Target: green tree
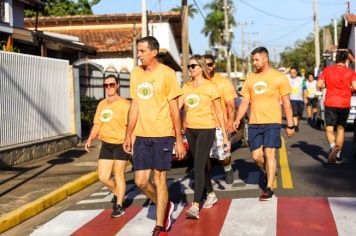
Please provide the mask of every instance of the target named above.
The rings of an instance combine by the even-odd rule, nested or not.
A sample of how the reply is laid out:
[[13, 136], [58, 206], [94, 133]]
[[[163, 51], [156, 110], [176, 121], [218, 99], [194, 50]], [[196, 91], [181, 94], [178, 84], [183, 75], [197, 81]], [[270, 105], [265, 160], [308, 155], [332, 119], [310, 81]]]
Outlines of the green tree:
[[[43, 10], [39, 12], [40, 17], [41, 16], [56, 16], [77, 15], [89, 15], [93, 14], [91, 7], [92, 9], [92, 7], [100, 2], [100, 0], [80, 0], [76, 1], [72, 0], [48, 0]], [[25, 10], [25, 16], [28, 17], [34, 17], [36, 13], [32, 10]]]
[[[198, 11], [193, 4], [188, 4], [188, 15], [190, 18], [194, 18], [194, 17], [198, 12]], [[171, 8], [171, 11], [175, 11], [182, 12], [182, 6], [175, 6], [177, 7]]]
[[[209, 37], [209, 44], [210, 46], [214, 46], [216, 45], [220, 46], [225, 44], [224, 37], [224, 10], [223, 6], [224, 6], [223, 0], [214, 0], [204, 6], [204, 9], [209, 11], [205, 19], [205, 23], [204, 27], [201, 32], [206, 36]], [[232, 12], [230, 12], [229, 17], [229, 23], [230, 27], [234, 27], [236, 26], [236, 22], [233, 16]], [[233, 2], [232, 0], [228, 0], [228, 4], [230, 7], [230, 9], [233, 9]], [[229, 45], [233, 36], [231, 33], [231, 38], [229, 43]]]

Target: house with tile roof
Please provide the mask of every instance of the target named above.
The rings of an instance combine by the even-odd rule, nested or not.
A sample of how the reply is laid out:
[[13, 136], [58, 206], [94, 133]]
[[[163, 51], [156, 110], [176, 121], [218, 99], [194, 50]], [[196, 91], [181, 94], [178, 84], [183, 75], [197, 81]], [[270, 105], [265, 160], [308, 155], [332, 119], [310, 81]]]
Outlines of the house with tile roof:
[[355, 56], [356, 50], [356, 15], [349, 13], [348, 12], [345, 16], [345, 23], [342, 28], [341, 34], [339, 40], [339, 49], [349, 49], [352, 53], [352, 55], [350, 55], [350, 61], [353, 62], [353, 69], [356, 70]]

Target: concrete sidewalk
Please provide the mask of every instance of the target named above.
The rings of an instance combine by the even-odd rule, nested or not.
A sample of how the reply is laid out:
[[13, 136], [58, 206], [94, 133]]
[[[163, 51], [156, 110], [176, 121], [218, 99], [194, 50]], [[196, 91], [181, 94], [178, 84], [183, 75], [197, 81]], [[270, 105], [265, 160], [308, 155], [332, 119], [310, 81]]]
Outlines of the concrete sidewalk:
[[13, 226], [53, 205], [98, 180], [96, 172], [98, 158], [101, 142], [97, 140], [93, 143], [90, 154], [84, 150], [83, 144], [75, 148], [44, 158], [22, 165], [0, 170], [0, 233]]

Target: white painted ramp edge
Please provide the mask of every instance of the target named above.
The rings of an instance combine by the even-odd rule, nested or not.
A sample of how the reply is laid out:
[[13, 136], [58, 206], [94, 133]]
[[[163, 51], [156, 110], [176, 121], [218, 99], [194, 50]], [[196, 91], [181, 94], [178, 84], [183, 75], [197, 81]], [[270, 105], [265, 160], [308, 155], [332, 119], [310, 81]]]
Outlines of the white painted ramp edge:
[[275, 197], [268, 201], [262, 202], [257, 199], [259, 198], [233, 199], [230, 206], [221, 231], [220, 235], [223, 236], [247, 236], [245, 235], [254, 236], [276, 236], [277, 212], [277, 198]]
[[31, 236], [63, 236], [70, 235], [85, 224], [100, 214], [104, 210], [83, 210], [79, 211], [66, 211], [62, 213], [50, 221], [41, 226], [32, 233]]
[[337, 229], [339, 236], [347, 236], [356, 235], [356, 198], [338, 197], [329, 197], [328, 199], [329, 203], [334, 219]]

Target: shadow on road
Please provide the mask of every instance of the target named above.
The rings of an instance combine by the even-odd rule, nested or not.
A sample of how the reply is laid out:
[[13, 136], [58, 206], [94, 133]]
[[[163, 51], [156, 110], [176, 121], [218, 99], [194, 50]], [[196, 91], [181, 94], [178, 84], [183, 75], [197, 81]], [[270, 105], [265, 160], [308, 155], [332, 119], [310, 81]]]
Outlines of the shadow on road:
[[318, 161], [325, 167], [329, 166], [327, 162], [328, 153], [323, 150], [323, 148], [317, 145], [310, 144], [304, 141], [298, 141], [298, 143], [294, 144], [291, 145], [292, 148], [298, 148], [311, 157], [317, 161]]

